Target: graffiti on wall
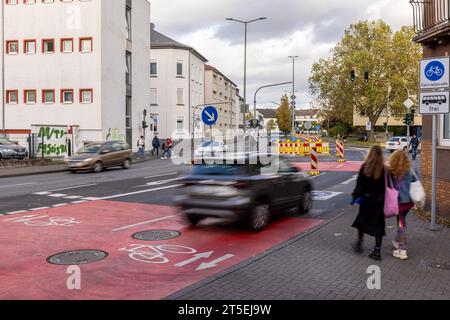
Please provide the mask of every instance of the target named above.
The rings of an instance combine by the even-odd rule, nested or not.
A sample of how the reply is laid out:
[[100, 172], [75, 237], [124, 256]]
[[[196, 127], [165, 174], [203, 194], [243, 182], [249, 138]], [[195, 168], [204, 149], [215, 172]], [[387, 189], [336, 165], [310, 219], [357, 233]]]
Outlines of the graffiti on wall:
[[126, 140], [126, 138], [125, 135], [120, 131], [121, 130], [116, 128], [112, 129], [110, 128], [106, 137], [106, 141], [120, 141], [125, 142]]
[[68, 132], [67, 127], [63, 126], [33, 126], [33, 132], [36, 138], [36, 155], [42, 155], [42, 154], [46, 157], [59, 157], [68, 155], [67, 144]]

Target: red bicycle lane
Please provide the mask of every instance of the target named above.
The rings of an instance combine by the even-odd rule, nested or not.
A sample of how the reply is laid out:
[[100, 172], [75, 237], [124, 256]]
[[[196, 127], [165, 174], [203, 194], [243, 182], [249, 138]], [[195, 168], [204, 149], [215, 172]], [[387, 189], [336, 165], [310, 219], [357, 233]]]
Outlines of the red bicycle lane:
[[[154, 300], [161, 299], [278, 245], [322, 223], [318, 220], [290, 217], [275, 220], [266, 231], [256, 233], [216, 223], [202, 225], [194, 228], [189, 226], [173, 207], [109, 201], [95, 201], [80, 204], [16, 215], [0, 217], [0, 238], [2, 257], [0, 264], [0, 299], [113, 299]], [[99, 262], [79, 265], [81, 290], [69, 290], [67, 284], [68, 278], [67, 265], [54, 265], [46, 261], [49, 257], [59, 253], [82, 249], [101, 250], [109, 255]], [[175, 238], [161, 241], [144, 241], [133, 238], [134, 233], [148, 230], [171, 230], [177, 233]]]

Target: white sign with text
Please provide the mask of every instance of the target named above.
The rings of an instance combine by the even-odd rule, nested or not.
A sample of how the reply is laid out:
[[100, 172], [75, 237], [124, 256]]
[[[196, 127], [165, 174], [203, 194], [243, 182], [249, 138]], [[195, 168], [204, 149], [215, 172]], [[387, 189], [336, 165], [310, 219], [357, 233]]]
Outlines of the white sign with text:
[[445, 114], [449, 113], [449, 106], [450, 92], [446, 91], [438, 91], [436, 92], [422, 92], [420, 95], [420, 114], [424, 115], [429, 114]]

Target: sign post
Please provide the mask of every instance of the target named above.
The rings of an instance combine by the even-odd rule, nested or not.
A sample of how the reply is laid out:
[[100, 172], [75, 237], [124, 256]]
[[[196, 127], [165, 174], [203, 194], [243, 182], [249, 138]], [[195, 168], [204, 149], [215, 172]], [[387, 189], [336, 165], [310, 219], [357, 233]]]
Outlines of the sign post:
[[431, 211], [431, 230], [437, 231], [436, 220], [436, 194], [437, 138], [437, 118], [439, 114], [449, 114], [450, 86], [450, 57], [439, 57], [441, 58], [423, 59], [420, 63], [420, 102], [419, 100], [420, 112], [423, 115], [432, 115], [432, 178]]

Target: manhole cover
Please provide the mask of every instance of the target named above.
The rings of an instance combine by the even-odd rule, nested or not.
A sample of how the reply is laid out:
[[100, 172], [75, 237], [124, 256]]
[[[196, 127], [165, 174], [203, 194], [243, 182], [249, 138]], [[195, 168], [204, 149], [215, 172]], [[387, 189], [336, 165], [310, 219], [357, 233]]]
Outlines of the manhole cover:
[[52, 264], [59, 265], [80, 265], [97, 262], [106, 258], [109, 255], [106, 252], [97, 250], [75, 250], [77, 251], [66, 252], [57, 254], [48, 258], [47, 261]]
[[152, 230], [148, 231], [145, 231], [134, 234], [133, 237], [134, 239], [146, 241], [160, 241], [172, 239], [176, 238], [182, 235], [181, 234], [181, 233], [177, 231], [165, 230]]

